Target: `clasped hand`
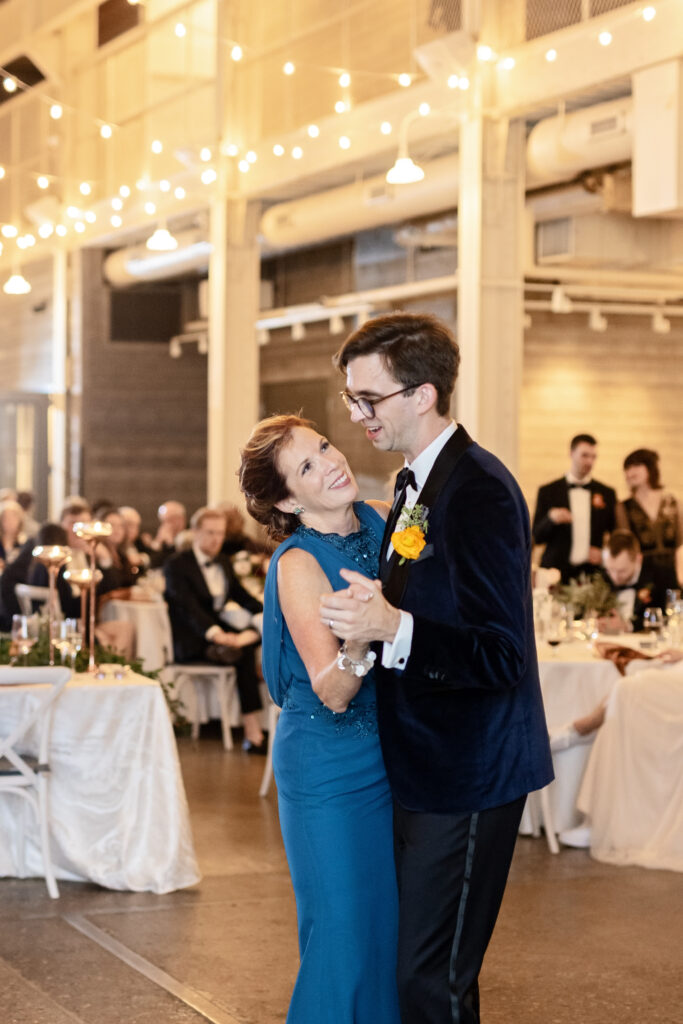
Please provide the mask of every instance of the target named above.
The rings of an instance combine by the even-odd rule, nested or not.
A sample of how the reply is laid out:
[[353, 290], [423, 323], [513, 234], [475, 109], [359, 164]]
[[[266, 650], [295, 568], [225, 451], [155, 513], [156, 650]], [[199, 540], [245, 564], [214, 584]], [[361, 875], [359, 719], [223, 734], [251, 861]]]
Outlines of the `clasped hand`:
[[373, 641], [393, 641], [400, 622], [400, 612], [386, 601], [381, 591], [381, 584], [379, 580], [371, 580], [356, 571], [342, 569], [339, 574], [350, 584], [347, 589], [324, 594], [320, 599], [320, 618], [338, 638], [369, 643]]

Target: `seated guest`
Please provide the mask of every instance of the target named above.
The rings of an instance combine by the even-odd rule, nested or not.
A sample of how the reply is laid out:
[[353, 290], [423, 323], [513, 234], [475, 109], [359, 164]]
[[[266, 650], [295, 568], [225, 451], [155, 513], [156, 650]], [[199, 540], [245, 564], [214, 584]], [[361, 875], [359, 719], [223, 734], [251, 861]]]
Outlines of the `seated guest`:
[[123, 598], [129, 596], [130, 588], [136, 584], [138, 572], [137, 567], [132, 565], [127, 554], [127, 533], [124, 519], [117, 510], [110, 510], [105, 513], [101, 520], [112, 525], [112, 534], [99, 542], [96, 550], [97, 564], [102, 573], [102, 579], [97, 587], [98, 597]]
[[0, 570], [2, 570], [5, 564], [10, 563], [18, 556], [20, 549], [26, 538], [23, 528], [24, 512], [20, 504], [15, 499], [6, 499], [0, 503]]
[[123, 519], [126, 529], [126, 554], [131, 565], [136, 566], [141, 574], [152, 565], [151, 553], [141, 539], [141, 516], [137, 509], [131, 506], [122, 506], [117, 510]]
[[23, 510], [24, 514], [23, 530], [27, 536], [32, 536], [36, 534], [41, 524], [35, 519], [33, 514], [35, 509], [35, 495], [30, 491], [18, 491], [16, 500]]
[[228, 558], [220, 552], [225, 536], [225, 517], [218, 509], [200, 508], [193, 517], [194, 540], [190, 549], [175, 553], [165, 564], [166, 593], [174, 643], [174, 655], [176, 663], [209, 662], [235, 665], [245, 733], [245, 749], [250, 752], [264, 752], [263, 736], [257, 713], [261, 708], [255, 653], [260, 641], [259, 632], [253, 628], [235, 628], [220, 617], [227, 603], [234, 603], [252, 616], [262, 613], [262, 603], [244, 590], [235, 577]]
[[176, 537], [187, 528], [187, 513], [184, 505], [178, 501], [170, 500], [163, 503], [158, 510], [159, 527], [154, 537], [145, 532], [141, 536], [146, 549], [156, 554], [157, 558], [152, 560], [152, 566], [163, 565], [168, 559], [176, 553]]
[[612, 532], [604, 557], [604, 565], [607, 580], [617, 595], [618, 607], [600, 622], [600, 630], [613, 632], [639, 630], [643, 628], [643, 614], [648, 607], [666, 608], [666, 573], [655, 560], [643, 555], [637, 538], [630, 531], [619, 529]]
[[30, 537], [25, 542], [12, 562], [4, 567], [4, 571], [0, 572], [0, 631], [9, 632], [12, 621], [12, 616], [22, 613], [15, 594], [15, 584], [28, 582], [28, 574], [33, 558], [32, 551], [38, 542], [35, 537]]

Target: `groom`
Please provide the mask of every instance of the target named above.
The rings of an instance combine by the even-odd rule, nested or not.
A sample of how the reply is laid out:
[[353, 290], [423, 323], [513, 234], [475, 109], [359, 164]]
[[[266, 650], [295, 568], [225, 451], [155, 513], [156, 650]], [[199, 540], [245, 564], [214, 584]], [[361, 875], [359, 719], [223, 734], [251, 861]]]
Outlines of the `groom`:
[[553, 775], [538, 678], [530, 587], [531, 540], [527, 508], [517, 483], [497, 458], [480, 447], [450, 418], [449, 409], [459, 363], [459, 349], [447, 326], [432, 316], [395, 313], [370, 320], [347, 339], [336, 358], [348, 386], [342, 397], [376, 449], [404, 453], [406, 468], [401, 472], [380, 555], [381, 590], [357, 573], [342, 571], [351, 588], [321, 598], [321, 616], [339, 637], [378, 642], [376, 670], [380, 738], [394, 798], [395, 848], [400, 904], [398, 979], [403, 1024], [476, 1024], [479, 1020], [478, 976], [502, 899], [526, 794], [547, 785]]

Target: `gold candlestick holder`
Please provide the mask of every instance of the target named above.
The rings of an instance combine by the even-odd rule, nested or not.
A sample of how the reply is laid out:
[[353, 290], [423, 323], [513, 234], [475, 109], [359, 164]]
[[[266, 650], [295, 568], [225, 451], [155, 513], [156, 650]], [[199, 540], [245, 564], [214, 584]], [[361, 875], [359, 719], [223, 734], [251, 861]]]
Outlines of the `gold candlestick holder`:
[[[90, 565], [89, 567], [90, 581], [88, 588], [90, 592], [89, 617], [89, 653], [88, 672], [95, 672], [99, 669], [95, 659], [95, 615], [96, 597], [95, 590], [97, 578], [96, 553], [97, 544], [102, 540], [110, 536], [113, 531], [112, 524], [101, 521], [95, 520], [75, 523], [73, 529], [76, 536], [85, 541], [87, 548]], [[81, 591], [82, 600], [83, 602], [83, 591]], [[77, 583], [76, 578], [71, 581]], [[82, 608], [86, 607], [82, 603]]]
[[49, 665], [54, 666], [54, 638], [57, 604], [56, 581], [60, 568], [71, 561], [71, 550], [68, 546], [56, 545], [43, 545], [35, 547], [32, 551], [32, 555], [46, 567], [48, 571], [49, 588], [48, 609], [48, 631]]

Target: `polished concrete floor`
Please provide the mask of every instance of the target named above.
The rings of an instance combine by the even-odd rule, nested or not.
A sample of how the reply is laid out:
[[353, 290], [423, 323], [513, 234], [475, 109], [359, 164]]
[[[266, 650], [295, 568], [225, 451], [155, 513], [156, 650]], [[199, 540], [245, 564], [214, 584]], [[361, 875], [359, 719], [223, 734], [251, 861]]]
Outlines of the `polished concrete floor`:
[[[180, 752], [203, 879], [195, 888], [163, 896], [105, 891], [89, 884], [60, 883], [61, 899], [51, 901], [41, 880], [0, 879], [0, 1024], [275, 1024], [283, 1021], [297, 964], [295, 913], [278, 827], [275, 791], [264, 800], [257, 797], [263, 759], [223, 750], [217, 735], [207, 734], [196, 744], [182, 738]], [[509, 885], [482, 977], [482, 1016], [487, 1024], [683, 1024], [683, 875], [601, 865], [583, 851], [565, 850], [551, 857], [543, 840], [519, 839]]]

